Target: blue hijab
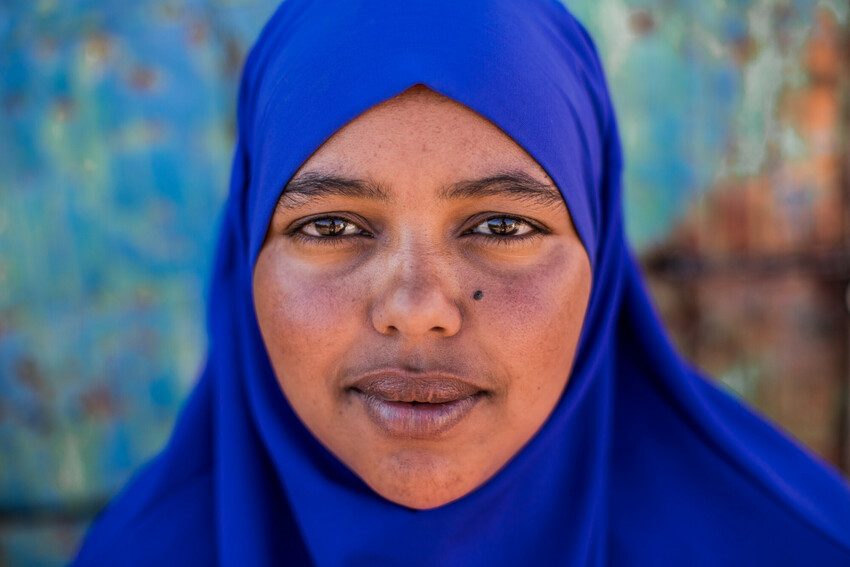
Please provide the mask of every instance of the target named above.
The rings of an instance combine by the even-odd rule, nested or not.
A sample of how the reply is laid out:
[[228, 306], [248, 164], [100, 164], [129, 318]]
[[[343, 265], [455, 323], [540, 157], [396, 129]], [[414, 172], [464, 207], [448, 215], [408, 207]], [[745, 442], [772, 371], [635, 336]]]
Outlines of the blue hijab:
[[[223, 218], [208, 307], [209, 352], [206, 366], [163, 452], [143, 470], [96, 520], [76, 560], [79, 565], [544, 565], [850, 565], [850, 493], [840, 477], [696, 373], [675, 353], [656, 315], [625, 240], [621, 207], [621, 153], [616, 123], [598, 54], [583, 27], [556, 0], [287, 0], [263, 29], [246, 63], [239, 94], [238, 135], [229, 196]], [[490, 481], [457, 501], [429, 511], [415, 511], [380, 498], [315, 439], [292, 412], [275, 379], [254, 315], [251, 274], [276, 201], [288, 180], [317, 147], [358, 114], [420, 83], [470, 108], [500, 127], [541, 164], [560, 188], [592, 263], [593, 289], [570, 381], [554, 412], [533, 439]]]

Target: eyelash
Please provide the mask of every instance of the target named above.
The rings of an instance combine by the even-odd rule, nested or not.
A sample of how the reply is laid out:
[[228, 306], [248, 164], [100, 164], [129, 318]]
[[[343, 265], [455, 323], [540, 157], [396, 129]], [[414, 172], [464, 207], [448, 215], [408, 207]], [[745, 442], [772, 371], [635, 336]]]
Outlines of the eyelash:
[[312, 245], [329, 245], [331, 246], [343, 244], [353, 237], [365, 237], [370, 238], [374, 235], [361, 228], [361, 233], [350, 235], [342, 234], [338, 235], [317, 236], [306, 234], [302, 231], [305, 227], [322, 220], [338, 220], [355, 226], [359, 228], [361, 223], [340, 215], [327, 215], [310, 218], [299, 223], [288, 232], [288, 236], [296, 240]]
[[[497, 245], [510, 245], [522, 242], [526, 242], [540, 237], [548, 232], [545, 228], [527, 219], [515, 215], [501, 214], [492, 214], [480, 219], [473, 227], [460, 234], [464, 237], [480, 238]], [[343, 216], [327, 215], [326, 216], [314, 217], [300, 223], [288, 231], [288, 235], [294, 239], [313, 245], [340, 245], [354, 237], [360, 237], [373, 238], [372, 234], [361, 228], [359, 234], [348, 234], [317, 236], [306, 234], [302, 230], [313, 223], [323, 220], [337, 220], [354, 225], [359, 228], [359, 223]], [[473, 231], [477, 228], [495, 219], [510, 219], [529, 228], [529, 232], [519, 235], [507, 235], [487, 234]]]
[[[499, 245], [510, 245], [527, 242], [540, 237], [549, 232], [546, 229], [534, 222], [519, 216], [504, 214], [490, 214], [480, 218], [472, 228], [464, 232], [461, 236], [468, 237], [485, 239], [488, 243]], [[472, 232], [477, 228], [489, 222], [498, 219], [508, 219], [519, 222], [520, 226], [524, 226], [530, 229], [527, 233], [518, 235], [503, 235]]]

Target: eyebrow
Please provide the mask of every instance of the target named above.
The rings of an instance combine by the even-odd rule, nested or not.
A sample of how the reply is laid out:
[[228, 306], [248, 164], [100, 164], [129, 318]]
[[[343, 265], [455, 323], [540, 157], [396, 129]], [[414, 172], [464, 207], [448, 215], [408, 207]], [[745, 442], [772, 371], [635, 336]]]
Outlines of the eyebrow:
[[390, 194], [384, 187], [377, 183], [318, 172], [306, 172], [290, 180], [284, 188], [277, 206], [283, 209], [295, 208], [312, 199], [335, 196], [349, 197], [386, 202], [390, 201]]
[[[552, 184], [536, 180], [530, 175], [518, 169], [499, 173], [478, 179], [460, 181], [441, 188], [437, 197], [442, 200], [458, 200], [485, 197], [503, 197], [545, 206], [564, 205], [564, 201], [558, 189]], [[387, 202], [391, 201], [390, 190], [378, 183], [319, 172], [306, 172], [295, 177], [285, 186], [278, 204], [281, 209], [297, 208], [311, 199], [339, 196]]]
[[552, 184], [539, 181], [523, 171], [516, 170], [499, 173], [479, 179], [460, 181], [442, 189], [438, 195], [442, 200], [467, 199], [492, 196], [497, 197], [505, 197], [517, 200], [530, 202], [541, 205], [564, 205], [564, 200], [559, 190]]

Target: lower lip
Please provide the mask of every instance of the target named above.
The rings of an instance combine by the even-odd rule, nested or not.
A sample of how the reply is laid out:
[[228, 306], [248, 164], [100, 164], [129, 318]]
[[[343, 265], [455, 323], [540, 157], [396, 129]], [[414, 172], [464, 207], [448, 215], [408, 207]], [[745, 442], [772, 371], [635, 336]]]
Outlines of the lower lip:
[[354, 393], [364, 402], [367, 413], [372, 421], [387, 434], [398, 437], [421, 439], [434, 438], [446, 433], [466, 417], [482, 398], [483, 393], [444, 403], [413, 403], [390, 401], [367, 395], [355, 390]]

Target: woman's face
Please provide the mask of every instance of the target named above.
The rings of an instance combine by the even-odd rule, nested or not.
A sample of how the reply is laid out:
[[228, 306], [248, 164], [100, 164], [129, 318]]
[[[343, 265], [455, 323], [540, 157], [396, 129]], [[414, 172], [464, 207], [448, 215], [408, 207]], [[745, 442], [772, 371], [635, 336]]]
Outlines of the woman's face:
[[567, 383], [590, 291], [591, 275], [588, 257], [574, 229], [562, 196], [541, 167], [501, 130], [463, 106], [419, 86], [366, 112], [336, 133], [296, 173], [284, 191], [255, 266], [253, 285], [256, 312], [263, 339], [282, 391], [304, 424], [325, 446], [378, 493], [396, 503], [418, 509], [434, 508], [464, 496], [490, 478], [538, 431], [555, 406]]

